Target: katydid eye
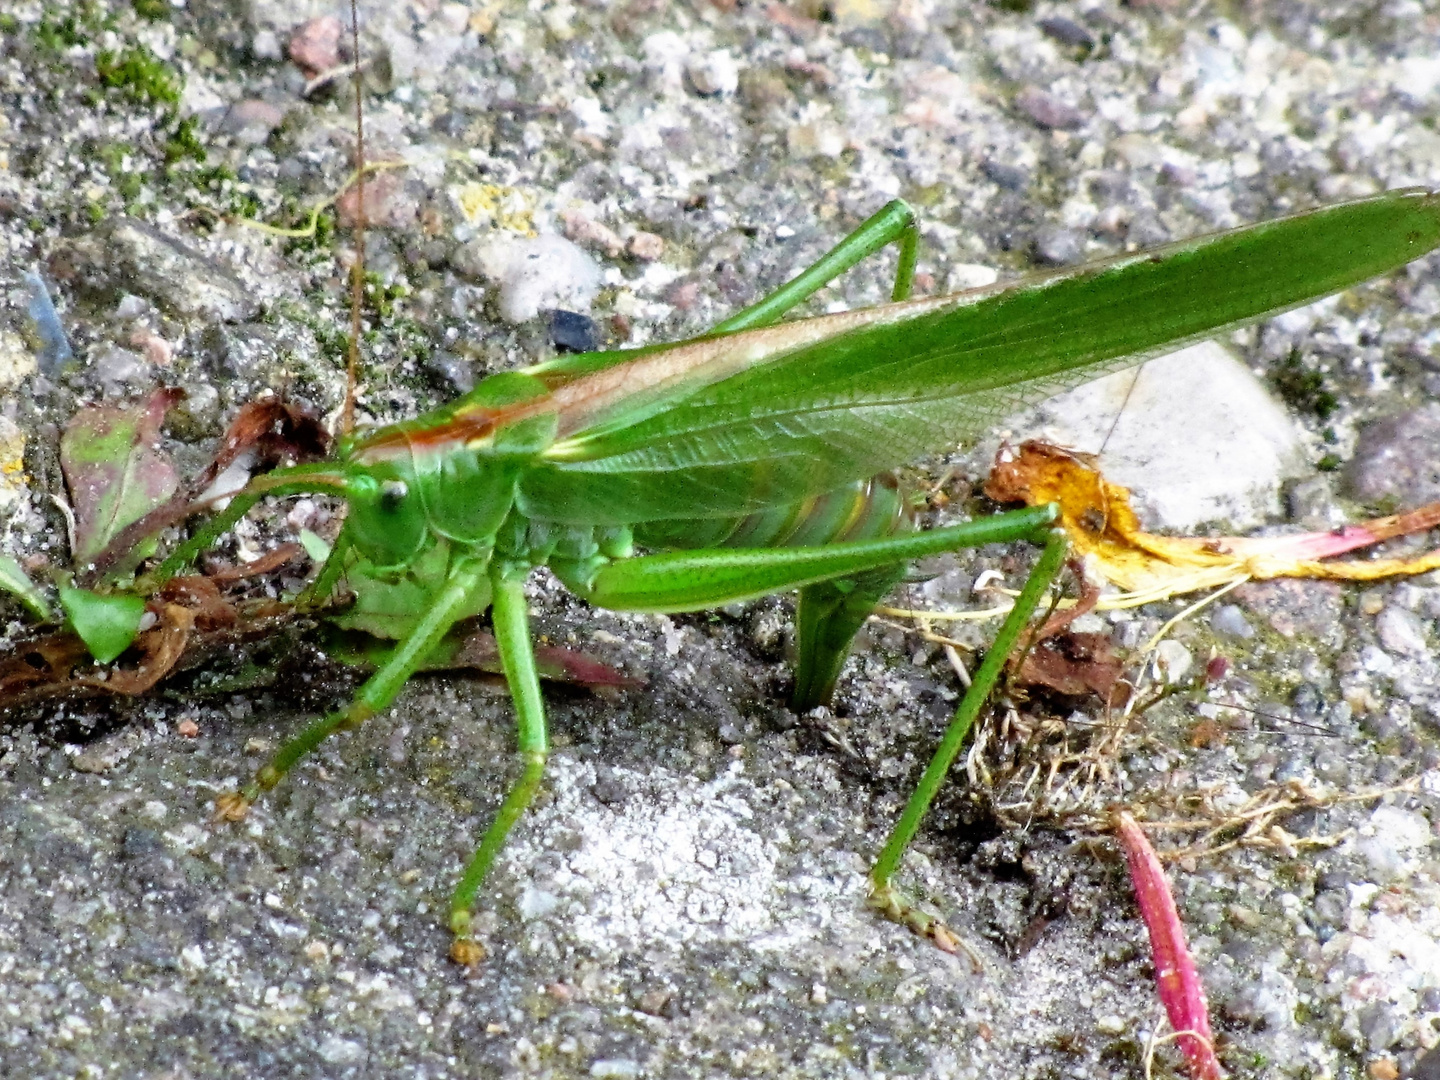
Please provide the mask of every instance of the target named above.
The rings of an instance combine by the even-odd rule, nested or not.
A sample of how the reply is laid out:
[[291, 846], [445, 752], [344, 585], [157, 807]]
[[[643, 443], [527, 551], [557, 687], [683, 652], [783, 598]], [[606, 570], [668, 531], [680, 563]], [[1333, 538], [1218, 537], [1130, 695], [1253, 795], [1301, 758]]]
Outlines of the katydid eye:
[[392, 513], [399, 510], [408, 493], [408, 486], [403, 480], [387, 480], [381, 486], [379, 505], [383, 511]]

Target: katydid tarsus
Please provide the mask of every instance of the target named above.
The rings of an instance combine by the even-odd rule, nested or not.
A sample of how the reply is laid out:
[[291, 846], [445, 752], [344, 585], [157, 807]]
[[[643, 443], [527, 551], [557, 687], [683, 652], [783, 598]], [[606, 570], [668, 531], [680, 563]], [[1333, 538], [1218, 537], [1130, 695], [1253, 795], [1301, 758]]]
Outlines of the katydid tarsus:
[[[827, 703], [851, 640], [873, 606], [915, 558], [968, 546], [1033, 538], [1045, 548], [870, 874], [874, 904], [921, 933], [935, 929], [892, 885], [901, 859], [1032, 612], [1058, 573], [1066, 549], [1049, 506], [918, 532], [888, 471], [976, 433], [1018, 406], [1175, 347], [1308, 302], [1401, 266], [1440, 245], [1440, 194], [1407, 189], [1045, 275], [949, 296], [909, 300], [918, 238], [913, 212], [901, 202], [891, 202], [794, 281], [691, 342], [630, 351], [581, 354], [491, 376], [460, 400], [416, 419], [346, 438], [334, 462], [283, 469], [261, 476], [149, 576], [153, 583], [174, 574], [266, 494], [333, 493], [349, 503], [344, 526], [310, 593], [324, 596], [345, 573], [401, 578], [422, 558], [446, 560], [447, 570], [402, 641], [347, 706], [315, 721], [283, 746], [248, 786], [219, 800], [220, 815], [235, 820], [324, 738], [384, 710], [453, 623], [491, 607], [500, 658], [517, 712], [519, 774], [454, 891], [449, 914], [455, 960], [474, 964], [484, 953], [471, 934], [471, 911], [485, 876], [541, 783], [549, 744], [527, 621], [525, 577], [542, 565], [592, 605], [630, 611], [683, 613], [798, 588], [796, 710]], [[901, 252], [891, 305], [782, 323], [786, 312], [862, 259], [893, 242]]]

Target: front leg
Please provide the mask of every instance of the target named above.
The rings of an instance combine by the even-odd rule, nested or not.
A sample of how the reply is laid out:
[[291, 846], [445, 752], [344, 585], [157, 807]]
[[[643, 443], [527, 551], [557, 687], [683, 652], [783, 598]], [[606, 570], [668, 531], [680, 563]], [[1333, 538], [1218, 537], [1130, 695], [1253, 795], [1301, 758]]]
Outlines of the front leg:
[[335, 730], [357, 726], [386, 707], [458, 619], [474, 602], [474, 593], [485, 585], [486, 560], [463, 557], [451, 568], [444, 585], [423, 618], [383, 664], [363, 685], [353, 701], [345, 708], [330, 713], [313, 722], [286, 743], [243, 790], [220, 796], [215, 803], [218, 819], [240, 821], [260, 794], [275, 787], [288, 771]]
[[502, 848], [511, 829], [535, 797], [543, 776], [549, 749], [543, 704], [528, 623], [528, 607], [523, 587], [530, 567], [523, 563], [497, 562], [490, 573], [493, 587], [493, 624], [501, 663], [516, 710], [521, 776], [513, 785], [471, 859], [451, 898], [450, 927], [455, 937], [449, 954], [455, 962], [472, 967], [484, 958], [484, 948], [471, 936], [472, 908], [476, 894]]

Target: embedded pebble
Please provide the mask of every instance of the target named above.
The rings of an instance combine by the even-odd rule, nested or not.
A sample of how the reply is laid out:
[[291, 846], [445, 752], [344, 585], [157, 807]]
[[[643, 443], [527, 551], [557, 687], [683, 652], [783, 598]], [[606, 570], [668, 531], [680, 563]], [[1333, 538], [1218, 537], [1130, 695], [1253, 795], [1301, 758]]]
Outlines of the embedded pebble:
[[1368, 822], [1360, 828], [1355, 845], [1357, 851], [1369, 866], [1372, 875], [1379, 881], [1393, 880], [1405, 871], [1408, 860], [1431, 845], [1433, 835], [1428, 821], [1422, 814], [1390, 806], [1381, 806], [1372, 813]]
[[845, 129], [829, 121], [818, 121], [814, 123], [792, 126], [786, 133], [787, 147], [791, 157], [801, 159], [817, 157], [836, 158], [845, 150], [848, 141]]
[[332, 1034], [323, 1039], [317, 1048], [318, 1055], [329, 1064], [340, 1065], [350, 1065], [363, 1060], [366, 1055], [366, 1048], [359, 1042]]
[[96, 376], [105, 387], [108, 393], [115, 394], [127, 387], [136, 388], [142, 387], [150, 381], [150, 368], [141, 354], [111, 344], [91, 360], [91, 366]]
[[1376, 631], [1381, 643], [1387, 651], [1413, 657], [1424, 657], [1430, 654], [1423, 622], [1416, 614], [1391, 603], [1376, 618]]
[[284, 122], [285, 112], [279, 106], [260, 99], [246, 99], [233, 104], [221, 114], [217, 126], [219, 131], [232, 135], [240, 144], [255, 146], [264, 144], [275, 130]]
[[632, 257], [641, 261], [652, 262], [660, 259], [664, 252], [664, 239], [655, 233], [640, 231], [632, 235], [626, 245], [626, 251]]
[[1187, 532], [1203, 522], [1225, 520], [1236, 530], [1252, 527], [1277, 512], [1283, 480], [1309, 471], [1293, 421], [1255, 376], [1224, 347], [1212, 341], [1181, 350], [1085, 385], [1047, 401], [1015, 423], [1019, 438], [1040, 438], [1087, 453], [1099, 453], [1099, 467], [1109, 481], [1127, 486], [1147, 526]]
[[1440, 1044], [1423, 1053], [1417, 1061], [1410, 1074], [1412, 1080], [1440, 1080]]
[[[419, 215], [419, 204], [410, 193], [403, 177], [396, 171], [385, 171], [368, 177], [363, 186], [363, 207], [365, 223], [368, 227], [403, 230], [412, 228]], [[353, 228], [361, 215], [361, 185], [351, 185], [335, 202], [336, 219], [343, 227]]]
[[1216, 606], [1211, 615], [1210, 622], [1213, 629], [1218, 633], [1244, 639], [1253, 637], [1255, 632], [1241, 608], [1233, 604], [1221, 604]]
[[600, 1080], [630, 1080], [640, 1075], [641, 1071], [639, 1063], [628, 1059], [600, 1059], [593, 1062], [590, 1068], [589, 1075]]
[[981, 170], [984, 176], [1002, 188], [1017, 192], [1024, 191], [1030, 184], [1030, 175], [1026, 170], [1011, 164], [994, 159], [987, 159], [981, 163]]
[[1038, 231], [1035, 238], [1035, 252], [1038, 260], [1043, 264], [1056, 266], [1076, 264], [1084, 259], [1084, 237], [1078, 230], [1049, 226]]
[[1030, 86], [1021, 91], [1015, 99], [1015, 105], [1040, 126], [1049, 129], [1070, 131], [1085, 126], [1086, 115], [1076, 107], [1037, 87]]
[[310, 20], [300, 25], [291, 36], [287, 44], [287, 54], [309, 79], [338, 66], [341, 58], [340, 45], [343, 28], [339, 18], [333, 15], [325, 15]]
[[1174, 684], [1182, 681], [1190, 670], [1193, 664], [1192, 652], [1179, 642], [1168, 638], [1157, 644], [1155, 651], [1156, 664], [1160, 669], [1166, 682]]
[[1060, 17], [1043, 18], [1037, 24], [1045, 35], [1062, 44], [1073, 47], [1089, 49], [1095, 46], [1095, 38], [1086, 28], [1066, 18]]
[[575, 244], [561, 236], [549, 234], [528, 238], [496, 233], [466, 244], [455, 260], [462, 273], [477, 274], [498, 285], [498, 312], [507, 323], [515, 325], [534, 319], [542, 309], [588, 309], [601, 285], [601, 270], [591, 257]]
[[1440, 500], [1440, 403], [1432, 402], [1373, 424], [1363, 430], [1345, 476], [1347, 487], [1355, 497], [1372, 503], [1387, 499], [1395, 501], [1402, 508], [1411, 508]]
[[1394, 671], [1395, 665], [1395, 660], [1383, 650], [1373, 645], [1367, 645], [1361, 650], [1360, 657], [1361, 665], [1366, 670], [1374, 674], [1387, 675]]
[[589, 249], [599, 251], [611, 258], [617, 258], [625, 249], [625, 243], [617, 233], [602, 223], [592, 219], [579, 210], [567, 209], [560, 214], [566, 238]]
[[946, 287], [948, 292], [956, 292], [988, 286], [998, 280], [998, 271], [993, 267], [975, 264], [962, 263], [951, 267], [946, 278]]
[[599, 328], [593, 319], [582, 314], [561, 309], [550, 312], [548, 331], [551, 342], [560, 350], [572, 352], [588, 352], [596, 350], [599, 346]]
[[730, 94], [735, 92], [739, 84], [739, 70], [735, 60], [728, 50], [723, 49], [691, 57], [686, 66], [686, 73], [691, 85], [697, 93], [703, 96]]

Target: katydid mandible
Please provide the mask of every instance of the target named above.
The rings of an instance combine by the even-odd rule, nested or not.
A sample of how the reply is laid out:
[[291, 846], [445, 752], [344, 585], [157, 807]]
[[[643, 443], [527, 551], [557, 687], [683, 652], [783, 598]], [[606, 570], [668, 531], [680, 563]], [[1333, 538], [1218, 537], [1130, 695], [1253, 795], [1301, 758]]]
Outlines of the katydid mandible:
[[[874, 605], [915, 558], [983, 543], [1033, 539], [1045, 548], [871, 872], [872, 900], [883, 913], [926, 934], [937, 925], [906, 902], [891, 884], [902, 857], [1033, 611], [1060, 570], [1066, 548], [1051, 506], [1013, 512], [950, 527], [916, 532], [889, 471], [976, 433], [1021, 406], [1151, 356], [1305, 303], [1397, 268], [1440, 246], [1440, 194], [1412, 188], [949, 297], [909, 299], [919, 237], [910, 207], [893, 201], [792, 282], [694, 341], [637, 350], [580, 354], [489, 377], [463, 398], [423, 416], [344, 440], [334, 462], [281, 469], [260, 477], [151, 575], [157, 581], [174, 574], [264, 495], [331, 492], [349, 503], [344, 527], [309, 594], [323, 597], [347, 573], [399, 580], [422, 560], [443, 565], [443, 577], [399, 644], [348, 705], [315, 721], [284, 745], [248, 786], [219, 800], [220, 816], [235, 820], [327, 736], [382, 712], [455, 622], [489, 609], [517, 718], [519, 774], [454, 891], [449, 914], [454, 960], [473, 965], [484, 953], [472, 935], [471, 911], [482, 882], [542, 781], [547, 753], [545, 717], [527, 621], [525, 577], [542, 565], [592, 605], [627, 611], [686, 612], [798, 588], [796, 685], [791, 706], [800, 711], [828, 701], [852, 639]], [[864, 258], [893, 242], [900, 250], [892, 304], [782, 323], [783, 314]]]

